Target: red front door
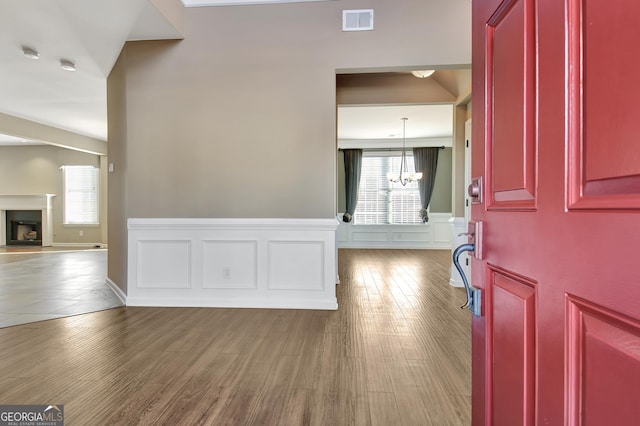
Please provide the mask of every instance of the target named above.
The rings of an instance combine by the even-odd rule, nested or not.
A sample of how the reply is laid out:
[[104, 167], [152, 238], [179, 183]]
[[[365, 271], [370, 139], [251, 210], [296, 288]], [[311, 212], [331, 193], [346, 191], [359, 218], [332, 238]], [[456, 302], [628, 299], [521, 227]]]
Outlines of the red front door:
[[483, 290], [483, 315], [473, 317], [473, 420], [475, 425], [640, 425], [640, 153], [640, 9], [639, 0], [473, 0], [473, 146], [472, 177], [483, 176], [483, 201], [472, 208], [472, 219], [483, 222], [483, 259], [473, 261], [472, 283]]

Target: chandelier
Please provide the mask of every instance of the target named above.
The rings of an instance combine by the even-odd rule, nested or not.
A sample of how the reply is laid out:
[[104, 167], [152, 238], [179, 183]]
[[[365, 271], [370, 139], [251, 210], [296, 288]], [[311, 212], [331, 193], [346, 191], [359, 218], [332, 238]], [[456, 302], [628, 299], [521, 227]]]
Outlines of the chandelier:
[[387, 173], [387, 178], [390, 182], [395, 183], [401, 183], [404, 187], [408, 182], [412, 182], [422, 178], [422, 172], [409, 171], [407, 166], [406, 149], [406, 122], [409, 118], [404, 117], [400, 119], [403, 121], [403, 141], [399, 175], [396, 176], [393, 172]]

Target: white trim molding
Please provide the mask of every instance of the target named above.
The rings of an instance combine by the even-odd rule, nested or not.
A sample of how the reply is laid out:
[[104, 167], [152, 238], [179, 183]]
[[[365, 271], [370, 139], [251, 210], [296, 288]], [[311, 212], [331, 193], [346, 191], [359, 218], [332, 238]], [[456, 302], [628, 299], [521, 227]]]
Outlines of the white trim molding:
[[125, 294], [115, 282], [108, 278], [106, 278], [106, 284], [109, 288], [120, 301], [123, 305], [126, 305], [126, 296]]
[[335, 258], [335, 237], [338, 224], [336, 219], [183, 219], [176, 218], [155, 219], [134, 218], [128, 220], [128, 289], [125, 303], [129, 306], [162, 306], [207, 307], [314, 309], [334, 310], [338, 307], [335, 292], [336, 263]]

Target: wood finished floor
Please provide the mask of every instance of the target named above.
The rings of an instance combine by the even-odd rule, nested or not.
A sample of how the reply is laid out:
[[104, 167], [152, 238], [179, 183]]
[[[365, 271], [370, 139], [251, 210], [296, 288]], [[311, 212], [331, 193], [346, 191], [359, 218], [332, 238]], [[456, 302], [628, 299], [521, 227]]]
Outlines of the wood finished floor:
[[0, 329], [0, 404], [64, 404], [66, 425], [470, 425], [470, 332], [468, 311], [459, 309], [465, 296], [462, 290], [449, 287], [450, 251], [415, 250], [339, 250], [339, 311], [167, 308], [122, 308]]

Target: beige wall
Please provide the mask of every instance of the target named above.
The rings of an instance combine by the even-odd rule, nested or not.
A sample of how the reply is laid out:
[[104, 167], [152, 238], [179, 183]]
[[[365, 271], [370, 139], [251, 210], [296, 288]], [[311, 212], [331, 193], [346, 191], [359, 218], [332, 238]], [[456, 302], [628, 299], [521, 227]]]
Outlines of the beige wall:
[[108, 117], [108, 132], [110, 139], [108, 157], [108, 163], [113, 165], [114, 171], [108, 173], [108, 237], [110, 242], [108, 260], [108, 278], [126, 294], [127, 252], [126, 246], [127, 242], [127, 208], [126, 197], [127, 193], [126, 186], [128, 164], [126, 155], [127, 141], [127, 120], [126, 89], [124, 71], [126, 60], [126, 53], [122, 53], [113, 68], [109, 76], [107, 89], [108, 105], [107, 111]]
[[437, 168], [436, 171], [435, 183], [429, 208], [429, 211], [435, 213], [451, 213], [452, 201], [452, 148], [448, 147], [439, 151]]
[[[138, 42], [126, 44], [124, 53], [108, 81], [109, 111], [109, 156], [114, 162], [120, 184], [117, 189], [121, 215], [117, 231], [110, 220], [110, 249], [126, 253], [124, 219], [128, 217], [175, 217], [328, 218], [336, 214], [336, 72], [359, 69], [380, 70], [392, 67], [419, 67], [437, 64], [456, 66], [470, 63], [470, 6], [465, 0], [338, 1], [252, 6], [185, 9], [184, 40], [177, 42]], [[341, 32], [342, 9], [375, 8], [376, 31]], [[109, 267], [110, 278], [121, 281], [126, 273], [124, 259]], [[114, 233], [120, 234], [114, 247]]]
[[452, 168], [452, 197], [453, 201], [452, 208], [452, 215], [455, 217], [464, 217], [464, 207], [465, 189], [464, 185], [465, 171], [465, 147], [466, 143], [465, 138], [466, 105], [458, 105], [454, 107], [453, 151]]
[[[100, 201], [100, 226], [71, 226], [63, 224], [63, 175], [60, 169], [61, 165], [92, 165], [96, 167], [101, 167], [100, 156], [47, 145], [37, 145], [33, 146], [6, 146], [0, 147], [0, 194], [7, 195], [39, 195], [48, 193], [57, 195], [53, 198], [53, 243], [58, 244], [103, 244], [107, 242], [104, 231], [106, 223], [106, 183], [104, 171], [100, 171], [100, 186], [101, 192]], [[83, 236], [79, 235], [79, 231], [83, 231]]]

